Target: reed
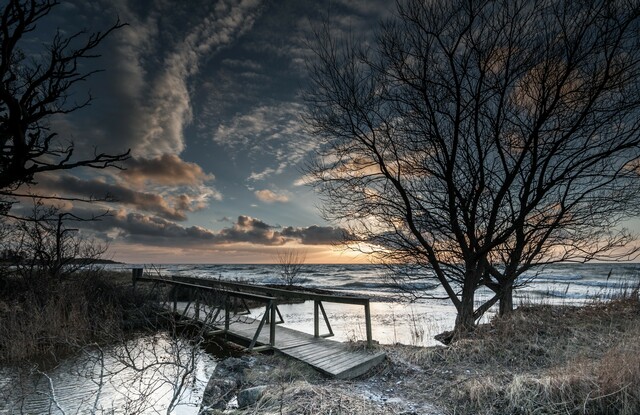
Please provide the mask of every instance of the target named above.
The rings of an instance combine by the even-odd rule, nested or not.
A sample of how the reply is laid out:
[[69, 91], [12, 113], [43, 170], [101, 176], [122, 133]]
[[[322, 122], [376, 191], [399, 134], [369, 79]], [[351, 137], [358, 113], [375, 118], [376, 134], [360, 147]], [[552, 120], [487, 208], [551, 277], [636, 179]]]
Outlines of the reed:
[[136, 318], [136, 313], [143, 310], [144, 299], [132, 292], [129, 281], [116, 274], [95, 270], [76, 274], [71, 278], [62, 281], [45, 279], [34, 282], [18, 276], [5, 276], [2, 281], [3, 289], [0, 295], [0, 362], [14, 362], [45, 358], [55, 360], [91, 342], [102, 342], [121, 337], [125, 331], [144, 324], [145, 318]]

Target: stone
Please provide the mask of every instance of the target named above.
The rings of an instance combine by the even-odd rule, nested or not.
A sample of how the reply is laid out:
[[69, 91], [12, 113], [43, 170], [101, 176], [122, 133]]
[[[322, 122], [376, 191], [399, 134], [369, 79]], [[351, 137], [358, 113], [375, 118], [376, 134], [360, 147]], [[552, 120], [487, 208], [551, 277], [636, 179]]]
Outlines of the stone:
[[225, 409], [227, 405], [227, 401], [232, 398], [232, 393], [237, 389], [237, 382], [235, 379], [225, 378], [216, 378], [212, 376], [209, 380], [204, 392], [202, 402], [208, 407], [214, 409]]
[[244, 356], [240, 358], [228, 358], [217, 363], [216, 367], [208, 382], [204, 392], [201, 407], [201, 413], [205, 413], [205, 409], [217, 410], [226, 409], [228, 403], [234, 396], [236, 390], [243, 384], [245, 371], [256, 365], [256, 358], [249, 356]]
[[258, 386], [242, 390], [237, 394], [238, 406], [240, 408], [244, 408], [251, 405], [255, 404], [262, 396], [267, 387], [268, 386]]

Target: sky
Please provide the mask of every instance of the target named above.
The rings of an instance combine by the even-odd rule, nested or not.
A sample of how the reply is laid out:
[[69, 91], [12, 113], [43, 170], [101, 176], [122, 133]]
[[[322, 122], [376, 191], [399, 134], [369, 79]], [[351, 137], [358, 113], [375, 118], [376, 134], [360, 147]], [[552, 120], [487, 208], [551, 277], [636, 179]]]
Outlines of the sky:
[[316, 148], [316, 140], [305, 131], [303, 94], [308, 85], [306, 65], [313, 55], [308, 45], [314, 28], [328, 20], [333, 30], [369, 39], [378, 22], [393, 13], [393, 2], [364, 0], [231, 0], [147, 1], [133, 0], [95, 1], [75, 0], [62, 2], [38, 26], [22, 46], [36, 57], [41, 46], [48, 43], [57, 29], [67, 36], [85, 28], [89, 33], [106, 29], [118, 19], [129, 24], [108, 37], [99, 49], [100, 57], [84, 64], [87, 70], [103, 69], [73, 91], [80, 101], [89, 91], [93, 99], [91, 106], [50, 121], [61, 140], [74, 142], [77, 157], [98, 152], [117, 153], [131, 149], [132, 158], [124, 164], [125, 170], [74, 170], [38, 176], [35, 192], [71, 197], [112, 197], [118, 202], [100, 203], [58, 202], [60, 208], [86, 217], [109, 210], [110, 215], [98, 221], [73, 224], [83, 235], [109, 242], [108, 258], [129, 263], [274, 263], [278, 250], [295, 249], [306, 253], [307, 263], [337, 263], [364, 262], [368, 260], [338, 245], [343, 232], [339, 224], [325, 222], [320, 215], [321, 200], [305, 180], [304, 167]]

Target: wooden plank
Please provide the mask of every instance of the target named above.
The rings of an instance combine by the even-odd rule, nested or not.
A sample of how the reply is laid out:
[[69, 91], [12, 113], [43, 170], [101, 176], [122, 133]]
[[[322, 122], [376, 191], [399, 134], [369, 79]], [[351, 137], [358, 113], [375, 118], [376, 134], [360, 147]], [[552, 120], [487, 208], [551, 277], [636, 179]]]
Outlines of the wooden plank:
[[289, 349], [295, 348], [303, 346], [307, 346], [313, 342], [305, 339], [291, 339], [291, 340], [279, 342], [276, 342], [278, 348], [283, 351]]
[[304, 355], [308, 355], [322, 351], [336, 352], [344, 350], [337, 344], [324, 344], [320, 342], [309, 343], [309, 345], [303, 349], [293, 350], [289, 350], [290, 353], [295, 354]]
[[321, 360], [315, 360], [311, 359], [307, 363], [323, 371], [326, 371], [326, 367], [332, 365], [332, 362], [339, 359], [342, 362], [349, 362], [353, 360], [352, 357], [344, 354], [338, 354], [340, 355], [330, 356], [327, 360], [327, 357]]
[[329, 374], [335, 378], [342, 379], [351, 379], [362, 375], [366, 373], [374, 367], [381, 363], [385, 359], [386, 355], [383, 353], [379, 353], [381, 354], [376, 355], [367, 361], [355, 366], [346, 369], [340, 372], [333, 372]]
[[351, 352], [347, 350], [341, 350], [331, 355], [324, 355], [312, 356], [308, 358], [309, 362], [316, 366], [322, 367], [329, 364], [334, 361], [348, 361], [353, 360], [355, 356]]
[[313, 362], [317, 365], [326, 365], [333, 361], [334, 362], [345, 360], [354, 360], [359, 356], [354, 354], [350, 350], [342, 349], [337, 351], [332, 355], [326, 356], [328, 355], [321, 355], [313, 356], [309, 357], [309, 361]]
[[305, 361], [308, 362], [317, 361], [321, 359], [321, 358], [334, 356], [340, 353], [344, 352], [344, 350], [337, 349], [331, 348], [317, 348], [319, 347], [301, 352], [293, 351], [289, 349], [287, 354]]
[[[275, 325], [275, 344], [273, 348], [269, 347], [269, 329], [263, 329], [257, 338], [254, 350], [266, 350], [273, 349], [284, 355], [294, 358], [307, 364], [325, 374], [336, 378], [347, 379], [362, 375], [384, 359], [384, 353], [378, 353], [374, 354], [352, 349], [346, 344], [322, 338], [316, 338], [311, 334], [278, 325]], [[228, 334], [249, 342], [253, 339], [260, 322], [253, 318], [244, 316], [229, 322], [229, 329]], [[197, 320], [194, 310], [190, 308], [186, 310], [185, 317], [202, 322], [210, 309], [204, 305]], [[222, 333], [221, 324], [207, 324], [211, 331]], [[184, 312], [185, 308], [184, 304], [178, 304], [177, 311]]]
[[330, 352], [334, 352], [344, 350], [336, 344], [324, 344], [316, 341], [294, 349], [287, 349], [287, 353], [303, 356], [309, 356], [320, 351], [325, 350]]
[[302, 356], [304, 353], [309, 352], [317, 351], [318, 347], [315, 342], [308, 342], [310, 343], [303, 344], [295, 347], [289, 348], [283, 348], [279, 350], [286, 351], [288, 355], [289, 354], [296, 354]]
[[353, 356], [353, 354], [349, 360], [341, 359], [336, 359], [333, 361], [329, 361], [322, 365], [323, 369], [330, 372], [341, 371], [342, 368], [346, 368], [356, 366], [360, 364], [370, 360], [376, 356], [374, 355], [367, 355]]

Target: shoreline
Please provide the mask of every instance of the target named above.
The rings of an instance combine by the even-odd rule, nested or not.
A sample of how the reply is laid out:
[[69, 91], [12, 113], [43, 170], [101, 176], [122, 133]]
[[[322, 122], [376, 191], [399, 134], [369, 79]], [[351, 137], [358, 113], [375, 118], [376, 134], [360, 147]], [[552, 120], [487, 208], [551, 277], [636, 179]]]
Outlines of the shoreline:
[[[265, 355], [253, 355], [245, 358], [255, 361], [248, 371], [242, 370], [242, 379], [229, 381], [231, 398], [244, 389], [259, 388], [258, 399], [245, 409], [212, 409], [205, 413], [228, 413], [242, 415], [252, 413], [306, 413], [313, 414], [345, 412], [354, 414], [385, 413], [423, 414], [470, 413], [481, 415], [497, 414], [501, 415], [537, 412], [550, 413], [604, 413], [627, 414], [640, 413], [640, 391], [627, 385], [640, 385], [640, 301], [637, 289], [620, 298], [604, 301], [594, 301], [581, 306], [544, 304], [521, 306], [508, 318], [492, 320], [480, 326], [471, 335], [448, 346], [423, 347], [399, 344], [374, 346], [387, 353], [388, 360], [364, 376], [351, 381], [341, 381], [325, 378], [292, 360]], [[97, 280], [92, 287], [120, 292], [124, 297], [114, 302], [134, 300], [129, 293], [130, 275], [110, 273], [104, 276], [112, 283], [106, 285]], [[156, 324], [155, 335], [164, 336], [162, 341], [187, 350], [188, 336], [174, 337], [178, 332]], [[98, 293], [92, 288], [84, 291], [89, 296]], [[78, 346], [75, 353], [84, 353], [84, 346]], [[147, 342], [139, 340], [138, 347], [144, 348]], [[126, 335], [125, 326], [115, 332]], [[104, 291], [100, 298], [111, 295]], [[77, 282], [94, 281], [81, 278]], [[61, 361], [66, 359], [64, 354], [59, 354]]]
[[[449, 346], [421, 347], [398, 344], [376, 346], [388, 355], [387, 361], [366, 375], [349, 382], [324, 378], [301, 367], [294, 360], [267, 356], [252, 356], [245, 359], [254, 363], [239, 365], [243, 380], [235, 390], [225, 392], [233, 395], [245, 389], [258, 388], [260, 393], [255, 402], [243, 409], [223, 409], [208, 397], [203, 403], [203, 414], [304, 413], [317, 414], [346, 412], [352, 414], [416, 414], [439, 415], [451, 413], [472, 413], [482, 415], [495, 415], [542, 413], [591, 413], [632, 414], [640, 412], [640, 316], [640, 301], [637, 291], [623, 298], [580, 306], [562, 305], [535, 305], [519, 308], [509, 318], [493, 320], [481, 326], [467, 337]], [[233, 408], [238, 401], [231, 399]]]

